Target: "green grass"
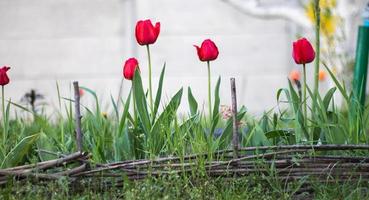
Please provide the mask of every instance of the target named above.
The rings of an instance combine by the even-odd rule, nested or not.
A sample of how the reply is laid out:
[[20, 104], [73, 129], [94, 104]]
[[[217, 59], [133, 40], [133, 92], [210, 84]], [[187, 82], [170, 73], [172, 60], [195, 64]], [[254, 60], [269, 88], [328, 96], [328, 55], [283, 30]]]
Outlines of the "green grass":
[[241, 199], [267, 199], [328, 199], [368, 199], [368, 182], [357, 181], [356, 183], [342, 183], [336, 182], [328, 184], [324, 183], [314, 183], [311, 188], [315, 190], [315, 194], [310, 194], [306, 192], [296, 192], [303, 187], [300, 181], [288, 183], [274, 182], [258, 175], [250, 176], [232, 180], [220, 178], [214, 179], [209, 179], [205, 177], [197, 177], [193, 179], [173, 175], [159, 178], [148, 178], [142, 181], [134, 182], [127, 182], [122, 186], [118, 188], [111, 188], [101, 191], [86, 187], [85, 189], [76, 191], [74, 187], [67, 187], [66, 179], [58, 182], [50, 183], [43, 185], [23, 184], [15, 183], [0, 189], [0, 198], [3, 199], [63, 199]]

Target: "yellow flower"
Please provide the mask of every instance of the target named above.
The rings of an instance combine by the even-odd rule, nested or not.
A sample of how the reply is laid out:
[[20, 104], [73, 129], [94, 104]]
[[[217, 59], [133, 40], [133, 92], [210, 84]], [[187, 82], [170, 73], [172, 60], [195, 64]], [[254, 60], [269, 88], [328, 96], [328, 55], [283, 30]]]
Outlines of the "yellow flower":
[[322, 30], [323, 34], [327, 35], [325, 36], [330, 36], [334, 35], [335, 31], [336, 33], [337, 22], [336, 17], [333, 16], [328, 18], [323, 21], [322, 22], [321, 27], [322, 25]]
[[[336, 8], [336, 0], [322, 0], [320, 1], [321, 15], [321, 30], [325, 37], [331, 37], [336, 31], [337, 24], [338, 20], [337, 21], [338, 17], [332, 14], [332, 10]], [[316, 0], [310, 0], [310, 1], [305, 7], [305, 11], [306, 15], [310, 20], [313, 24], [316, 20], [315, 16], [314, 7], [314, 1]]]
[[320, 0], [320, 5], [321, 9], [323, 9], [335, 7], [337, 6], [336, 0]]

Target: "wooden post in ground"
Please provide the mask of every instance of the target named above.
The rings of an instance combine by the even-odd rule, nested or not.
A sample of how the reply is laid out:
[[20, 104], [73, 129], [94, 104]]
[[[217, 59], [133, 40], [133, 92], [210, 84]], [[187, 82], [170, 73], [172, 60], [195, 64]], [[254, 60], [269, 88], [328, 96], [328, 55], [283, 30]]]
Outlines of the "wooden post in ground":
[[82, 138], [81, 123], [81, 119], [82, 117], [80, 113], [80, 99], [79, 86], [78, 81], [74, 81], [73, 84], [74, 88], [75, 112], [76, 129], [76, 133], [77, 149], [78, 151], [82, 152]]
[[238, 153], [239, 145], [238, 127], [237, 114], [237, 104], [236, 89], [235, 78], [231, 78], [230, 80], [231, 86], [232, 108], [232, 112], [233, 126], [233, 137], [232, 141], [233, 149], [233, 158], [236, 159], [239, 157], [239, 151]]

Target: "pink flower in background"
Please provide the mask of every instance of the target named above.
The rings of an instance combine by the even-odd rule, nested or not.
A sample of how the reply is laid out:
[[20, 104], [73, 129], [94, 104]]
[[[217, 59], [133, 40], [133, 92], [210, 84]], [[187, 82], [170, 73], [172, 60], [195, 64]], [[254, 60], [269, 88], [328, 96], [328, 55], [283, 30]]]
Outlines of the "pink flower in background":
[[292, 70], [289, 75], [289, 79], [292, 81], [297, 82], [295, 81], [300, 81], [300, 72], [297, 70]]
[[227, 120], [232, 117], [232, 111], [230, 106], [225, 105], [221, 105], [220, 108], [220, 112], [222, 116], [223, 119], [226, 120]]

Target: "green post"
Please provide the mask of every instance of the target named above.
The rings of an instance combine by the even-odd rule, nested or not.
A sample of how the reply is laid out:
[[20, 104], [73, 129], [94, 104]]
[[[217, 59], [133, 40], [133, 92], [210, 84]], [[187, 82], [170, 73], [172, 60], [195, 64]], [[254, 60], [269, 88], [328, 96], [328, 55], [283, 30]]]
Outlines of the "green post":
[[365, 95], [366, 91], [367, 73], [368, 64], [369, 46], [369, 27], [365, 26], [360, 26], [359, 29], [358, 37], [357, 42], [356, 57], [354, 73], [353, 88], [354, 96], [357, 101], [360, 102], [361, 108], [364, 108], [365, 104]]

